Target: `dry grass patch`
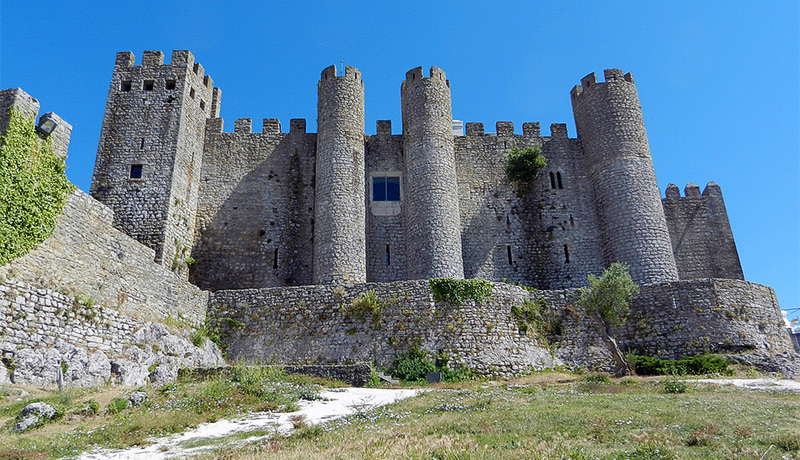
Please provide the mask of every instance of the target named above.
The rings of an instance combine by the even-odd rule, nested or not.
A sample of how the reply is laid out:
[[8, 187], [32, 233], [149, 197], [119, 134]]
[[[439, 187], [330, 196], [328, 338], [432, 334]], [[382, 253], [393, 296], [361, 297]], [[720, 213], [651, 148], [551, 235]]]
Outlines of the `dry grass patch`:
[[[476, 382], [465, 389], [444, 389], [427, 392], [418, 397], [319, 427], [303, 428], [290, 437], [265, 441], [233, 451], [221, 450], [204, 458], [247, 459], [295, 459], [314, 458], [337, 459], [492, 459], [567, 458], [579, 460], [644, 459], [769, 459], [800, 458], [800, 452], [794, 451], [793, 439], [800, 439], [799, 396], [747, 392], [739, 389], [696, 386], [685, 394], [665, 394], [660, 380], [636, 379], [636, 384], [619, 380], [589, 388], [575, 376], [536, 375], [501, 383]], [[562, 379], [572, 383], [556, 383]]]

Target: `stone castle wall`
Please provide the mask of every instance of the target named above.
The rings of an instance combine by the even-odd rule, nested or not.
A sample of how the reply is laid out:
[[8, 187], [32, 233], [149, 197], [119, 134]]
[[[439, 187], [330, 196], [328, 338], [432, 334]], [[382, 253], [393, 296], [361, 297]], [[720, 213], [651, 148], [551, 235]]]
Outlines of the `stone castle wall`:
[[669, 359], [706, 353], [736, 353], [764, 351], [770, 355], [791, 352], [793, 348], [784, 327], [775, 293], [770, 287], [738, 280], [720, 279], [700, 279], [643, 286], [642, 292], [631, 304], [633, 315], [620, 334], [626, 347], [641, 354]]
[[[466, 277], [516, 282], [542, 289], [560, 289], [584, 285], [588, 273], [599, 273], [602, 269], [595, 212], [592, 201], [584, 198], [591, 195], [579, 140], [567, 138], [566, 125], [555, 124], [551, 126], [551, 136], [541, 136], [538, 123], [524, 123], [522, 135], [515, 134], [512, 122], [497, 122], [495, 134], [484, 133], [483, 124], [467, 123], [466, 136], [455, 137], [462, 232], [462, 250]], [[540, 172], [538, 178], [527, 184], [512, 184], [507, 180], [504, 167], [508, 150], [515, 144], [520, 147], [540, 146], [547, 161], [547, 167]]]
[[223, 133], [223, 119], [213, 119], [208, 122], [200, 189], [201, 194], [198, 206], [195, 244], [191, 254], [198, 262], [191, 270], [191, 281], [204, 289], [232, 289], [311, 284], [314, 204], [314, 179], [316, 134], [305, 134], [305, 119], [292, 120], [289, 133], [283, 133], [277, 119], [264, 119], [262, 133], [253, 133], [250, 119], [237, 120], [235, 133]]
[[[404, 192], [403, 173], [404, 167], [402, 146], [404, 137], [392, 134], [391, 121], [381, 120], [376, 123], [376, 135], [366, 137], [366, 197], [366, 238], [367, 280], [374, 282], [386, 282], [406, 279], [406, 248]], [[384, 202], [372, 201], [372, 177], [400, 177], [400, 202]]]
[[685, 188], [685, 196], [682, 197], [677, 186], [670, 184], [666, 191], [666, 197], [662, 201], [678, 269], [680, 279], [722, 278], [733, 279], [744, 279], [743, 273], [721, 191], [717, 184], [710, 182], [701, 195], [699, 186], [690, 183]]
[[[321, 285], [314, 286], [216, 292], [211, 299], [210, 316], [215, 317], [224, 334], [229, 358], [249, 361], [299, 363], [341, 363], [349, 361], [373, 361], [382, 366], [388, 366], [396, 354], [416, 344], [428, 350], [447, 352], [461, 364], [488, 374], [492, 373], [511, 374], [533, 366], [552, 367], [553, 361], [548, 350], [538, 344], [535, 338], [520, 335], [514, 322], [509, 317], [510, 305], [529, 297], [529, 293], [515, 286], [495, 284], [495, 295], [482, 304], [457, 306], [442, 302], [434, 302], [428, 280], [388, 283], [369, 283], [345, 288]], [[371, 290], [375, 292], [382, 310], [378, 316], [353, 306], [353, 301]]]
[[35, 249], [23, 256], [0, 268], [0, 274], [49, 289], [60, 289], [116, 309], [122, 314], [145, 320], [163, 320], [169, 317], [176, 319], [180, 316], [197, 325], [204, 320], [208, 294], [183, 280], [169, 269], [153, 262], [154, 252], [112, 226], [113, 211], [78, 189], [69, 198], [52, 235]]
[[[575, 290], [528, 291], [516, 286], [493, 282], [494, 294], [482, 304], [468, 302], [461, 306], [435, 301], [427, 280], [389, 283], [371, 283], [346, 288], [327, 286], [294, 287], [215, 292], [210, 298], [210, 313], [222, 330], [229, 357], [246, 361], [328, 363], [370, 360], [382, 366], [389, 366], [395, 355], [416, 344], [431, 352], [444, 351], [457, 363], [488, 375], [508, 375], [560, 365], [605, 370], [612, 369], [612, 360], [600, 337], [596, 324], [578, 304]], [[623, 349], [665, 358], [672, 358], [709, 352], [715, 353], [766, 352], [770, 354], [791, 353], [792, 345], [780, 322], [779, 309], [771, 288], [742, 281], [712, 279], [645, 285], [632, 303], [633, 314], [619, 334]], [[553, 315], [560, 319], [562, 335], [548, 337], [551, 348], [533, 331], [522, 333], [510, 308], [540, 296], [546, 298]], [[355, 301], [371, 290], [376, 293], [381, 310], [379, 315], [353, 307]]]

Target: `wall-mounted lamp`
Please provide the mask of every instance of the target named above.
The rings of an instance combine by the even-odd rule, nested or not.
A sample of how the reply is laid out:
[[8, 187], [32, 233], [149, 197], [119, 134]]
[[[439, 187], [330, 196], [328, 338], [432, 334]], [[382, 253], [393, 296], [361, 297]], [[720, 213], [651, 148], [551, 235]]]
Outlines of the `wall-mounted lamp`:
[[46, 113], [40, 117], [38, 125], [35, 130], [45, 136], [51, 135], [54, 130], [58, 127], [58, 122], [54, 118], [51, 113]]

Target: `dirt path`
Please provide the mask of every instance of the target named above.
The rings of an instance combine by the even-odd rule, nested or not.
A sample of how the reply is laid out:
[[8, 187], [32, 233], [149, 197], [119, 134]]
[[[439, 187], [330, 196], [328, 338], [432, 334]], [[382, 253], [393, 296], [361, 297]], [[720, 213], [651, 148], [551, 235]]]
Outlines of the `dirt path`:
[[[212, 423], [206, 423], [184, 433], [154, 440], [152, 445], [121, 450], [102, 450], [84, 454], [77, 459], [82, 460], [152, 460], [186, 458], [219, 447], [214, 441], [240, 433], [252, 432], [256, 430], [269, 430], [276, 434], [287, 435], [293, 431], [294, 424], [291, 420], [297, 420], [300, 416], [307, 425], [314, 425], [359, 412], [368, 410], [416, 395], [419, 390], [408, 390], [356, 388], [345, 388], [320, 392], [322, 400], [300, 402], [300, 411], [288, 413], [257, 413], [245, 418], [230, 420], [225, 419]], [[248, 438], [247, 442], [253, 442], [265, 436]]]

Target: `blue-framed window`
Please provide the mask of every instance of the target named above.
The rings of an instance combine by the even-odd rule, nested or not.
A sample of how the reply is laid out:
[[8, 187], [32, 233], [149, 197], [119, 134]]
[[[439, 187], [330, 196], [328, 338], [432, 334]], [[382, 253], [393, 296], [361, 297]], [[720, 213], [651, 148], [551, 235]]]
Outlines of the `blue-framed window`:
[[372, 177], [372, 201], [400, 201], [400, 176], [387, 176], [385, 177]]

